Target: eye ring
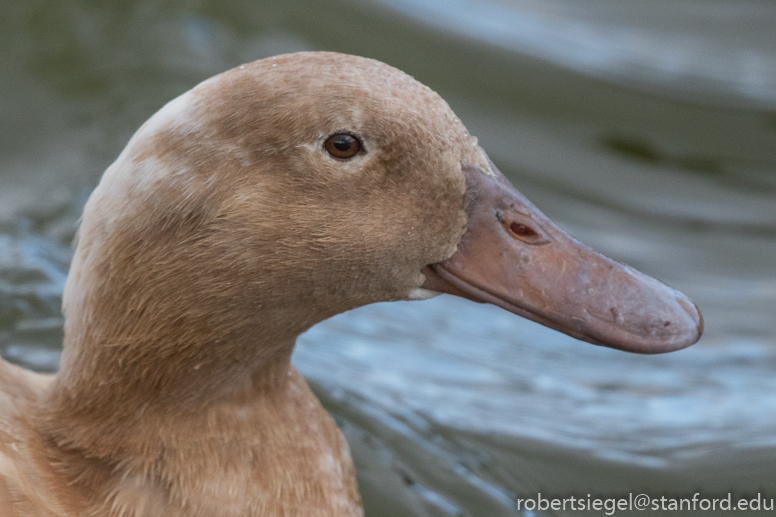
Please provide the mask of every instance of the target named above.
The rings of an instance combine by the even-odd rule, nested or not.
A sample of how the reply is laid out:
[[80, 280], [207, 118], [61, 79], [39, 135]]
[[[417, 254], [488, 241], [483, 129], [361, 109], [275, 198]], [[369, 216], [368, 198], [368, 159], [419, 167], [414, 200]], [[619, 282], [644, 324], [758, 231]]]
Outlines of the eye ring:
[[324, 148], [330, 156], [340, 160], [346, 160], [351, 158], [358, 154], [364, 148], [359, 138], [352, 134], [347, 132], [338, 132], [329, 136], [324, 143]]

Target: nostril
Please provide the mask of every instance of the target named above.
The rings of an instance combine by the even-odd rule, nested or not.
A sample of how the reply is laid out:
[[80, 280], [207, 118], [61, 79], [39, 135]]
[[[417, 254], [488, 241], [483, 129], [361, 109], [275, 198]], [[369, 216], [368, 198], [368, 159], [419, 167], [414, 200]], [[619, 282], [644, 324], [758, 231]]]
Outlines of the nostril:
[[522, 237], [534, 237], [538, 233], [530, 227], [520, 223], [512, 222], [509, 226], [510, 231], [516, 235]]

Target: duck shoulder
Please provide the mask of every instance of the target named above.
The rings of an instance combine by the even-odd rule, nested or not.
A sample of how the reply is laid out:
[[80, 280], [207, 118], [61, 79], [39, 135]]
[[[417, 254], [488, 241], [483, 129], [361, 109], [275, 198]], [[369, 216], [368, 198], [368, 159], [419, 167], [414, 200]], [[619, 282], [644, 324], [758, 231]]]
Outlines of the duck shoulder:
[[44, 478], [50, 473], [50, 467], [43, 458], [43, 449], [38, 436], [34, 431], [30, 418], [38, 404], [41, 396], [50, 384], [53, 376], [29, 371], [7, 362], [0, 360], [0, 515], [10, 517], [65, 517], [66, 515], [45, 488], [47, 484]]

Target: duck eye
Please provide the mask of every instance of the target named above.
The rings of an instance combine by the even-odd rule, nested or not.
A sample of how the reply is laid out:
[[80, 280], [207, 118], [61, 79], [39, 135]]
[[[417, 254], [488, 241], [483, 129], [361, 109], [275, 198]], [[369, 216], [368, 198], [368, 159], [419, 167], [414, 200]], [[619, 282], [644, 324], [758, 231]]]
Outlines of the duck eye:
[[333, 157], [339, 159], [349, 159], [356, 155], [362, 148], [360, 140], [352, 135], [347, 133], [337, 133], [332, 135], [325, 141], [324, 146], [327, 152]]

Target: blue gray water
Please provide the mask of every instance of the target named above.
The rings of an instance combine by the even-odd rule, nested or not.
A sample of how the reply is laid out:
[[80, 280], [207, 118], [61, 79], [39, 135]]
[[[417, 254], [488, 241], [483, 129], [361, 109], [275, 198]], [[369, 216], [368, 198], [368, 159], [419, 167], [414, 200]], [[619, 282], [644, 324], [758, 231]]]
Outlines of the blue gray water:
[[[62, 330], [59, 303], [71, 254], [70, 244], [81, 207], [99, 177], [141, 123], [168, 100], [207, 77], [243, 62], [292, 50], [327, 49], [376, 57], [406, 71], [443, 94], [504, 173], [543, 211], [584, 242], [689, 294], [704, 311], [707, 332], [699, 346], [664, 356], [636, 356], [581, 343], [497, 309], [442, 295], [430, 301], [373, 305], [340, 315], [302, 335], [293, 360], [346, 432], [356, 461], [368, 516], [531, 516], [515, 508], [516, 497], [649, 494], [776, 495], [776, 192], [776, 4], [763, 0], [590, 1], [502, 0], [312, 2], [183, 1], [170, 5], [153, 0], [108, 4], [68, 0], [0, 4], [0, 328], [0, 350], [6, 359], [46, 372], [57, 369]], [[603, 515], [560, 511], [557, 515]]]

